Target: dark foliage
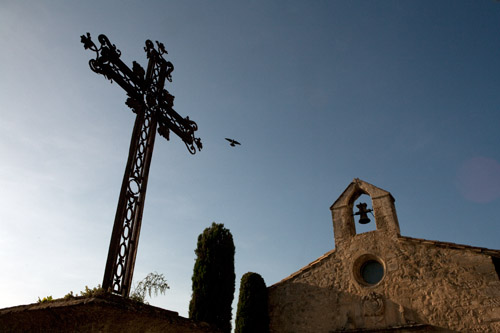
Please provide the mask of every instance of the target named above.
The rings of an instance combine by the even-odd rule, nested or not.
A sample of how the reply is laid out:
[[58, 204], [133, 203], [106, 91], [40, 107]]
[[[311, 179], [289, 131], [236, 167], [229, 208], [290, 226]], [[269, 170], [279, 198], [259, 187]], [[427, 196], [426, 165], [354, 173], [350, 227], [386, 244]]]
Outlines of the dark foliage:
[[206, 229], [198, 236], [197, 248], [195, 252], [197, 256], [192, 279], [192, 288], [193, 292], [189, 307], [189, 317], [194, 320], [207, 322], [218, 327], [225, 333], [230, 333], [231, 329], [232, 307], [231, 307], [234, 296], [235, 286], [234, 258], [235, 250], [232, 235], [228, 229], [224, 228], [224, 224], [217, 224], [214, 222], [210, 227]]
[[236, 318], [235, 329], [235, 333], [253, 333], [257, 332], [261, 333], [265, 333], [269, 332], [269, 321], [267, 303], [267, 289], [263, 279], [258, 273], [247, 272], [249, 273], [244, 274], [240, 283], [240, 290]]

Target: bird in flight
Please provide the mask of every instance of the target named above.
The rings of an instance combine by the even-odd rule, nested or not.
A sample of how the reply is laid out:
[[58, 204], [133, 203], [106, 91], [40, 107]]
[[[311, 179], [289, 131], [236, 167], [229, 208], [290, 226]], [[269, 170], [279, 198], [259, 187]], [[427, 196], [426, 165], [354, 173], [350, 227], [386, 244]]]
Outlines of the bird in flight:
[[241, 145], [240, 143], [235, 140], [229, 138], [225, 138], [226, 140], [230, 142], [230, 146], [235, 147], [235, 145]]

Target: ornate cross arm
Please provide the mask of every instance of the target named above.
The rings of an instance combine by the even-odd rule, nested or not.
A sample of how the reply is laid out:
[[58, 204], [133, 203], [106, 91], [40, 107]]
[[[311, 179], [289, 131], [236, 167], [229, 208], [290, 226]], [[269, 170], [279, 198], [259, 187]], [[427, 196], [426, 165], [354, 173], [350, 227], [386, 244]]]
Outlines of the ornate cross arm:
[[120, 60], [121, 53], [114, 44], [112, 44], [106, 36], [102, 34], [97, 37], [101, 45], [99, 49], [92, 40], [89, 33], [86, 35], [81, 35], [81, 41], [86, 49], [90, 49], [96, 53], [96, 58], [89, 61], [90, 68], [96, 73], [103, 75], [112, 82], [113, 80], [124, 89], [130, 97], [140, 100], [148, 88], [145, 79], [145, 71], [138, 63], [134, 61], [132, 70]]
[[192, 154], [196, 154], [196, 148], [201, 151], [202, 147], [201, 139], [194, 136], [194, 132], [198, 129], [197, 124], [189, 119], [189, 117], [183, 118], [175, 111], [171, 109], [167, 111], [162, 108], [160, 112], [157, 113], [158, 119], [158, 133], [162, 136], [169, 140], [169, 131], [171, 130], [181, 138], [184, 142], [188, 150]]
[[159, 97], [158, 112], [156, 112], [158, 119], [158, 130], [159, 134], [169, 140], [171, 130], [184, 141], [189, 152], [192, 154], [196, 154], [196, 147], [200, 152], [202, 148], [201, 139], [195, 137], [194, 133], [198, 128], [197, 124], [193, 121], [188, 118], [190, 117], [182, 118], [173, 108], [174, 97], [167, 90], [163, 90]]

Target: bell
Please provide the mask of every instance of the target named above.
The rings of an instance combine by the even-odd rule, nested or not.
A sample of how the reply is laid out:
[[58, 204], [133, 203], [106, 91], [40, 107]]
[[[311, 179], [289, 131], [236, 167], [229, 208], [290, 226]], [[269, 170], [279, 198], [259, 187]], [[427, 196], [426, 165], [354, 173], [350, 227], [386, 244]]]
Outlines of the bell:
[[359, 221], [360, 224], [367, 224], [371, 221], [368, 217], [366, 212], [360, 212], [360, 216]]
[[372, 209], [367, 209], [367, 204], [365, 203], [361, 203], [355, 206], [358, 208], [358, 212], [354, 213], [354, 215], [358, 215], [360, 216], [359, 221], [360, 224], [367, 224], [371, 221], [368, 217], [367, 214], [368, 212], [372, 212]]

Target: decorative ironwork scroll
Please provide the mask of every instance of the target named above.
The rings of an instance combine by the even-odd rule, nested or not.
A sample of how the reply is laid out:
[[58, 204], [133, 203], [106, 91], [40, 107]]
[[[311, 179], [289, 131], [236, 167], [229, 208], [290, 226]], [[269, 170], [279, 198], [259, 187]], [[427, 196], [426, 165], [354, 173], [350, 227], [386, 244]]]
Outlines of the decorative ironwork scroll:
[[126, 297], [129, 295], [134, 269], [146, 192], [148, 176], [157, 128], [160, 135], [169, 140], [170, 130], [178, 135], [183, 141], [191, 154], [196, 154], [196, 149], [202, 150], [202, 141], [193, 134], [197, 129], [197, 124], [188, 117], [182, 118], [173, 108], [174, 97], [164, 87], [165, 80], [172, 81], [171, 74], [174, 68], [172, 63], [164, 59], [163, 55], [167, 53], [163, 44], [156, 41], [157, 49], [151, 40], [147, 40], [144, 49], [149, 60], [146, 72], [135, 60], [131, 69], [120, 60], [121, 52], [109, 40], [106, 36], [101, 34], [98, 38], [101, 47], [95, 45], [89, 33], [80, 37], [85, 49], [90, 49], [96, 53], [96, 58], [89, 61], [89, 66], [93, 71], [118, 84], [126, 91], [128, 96], [126, 103], [137, 115], [132, 135], [128, 159], [123, 180], [109, 248], [102, 288]]

